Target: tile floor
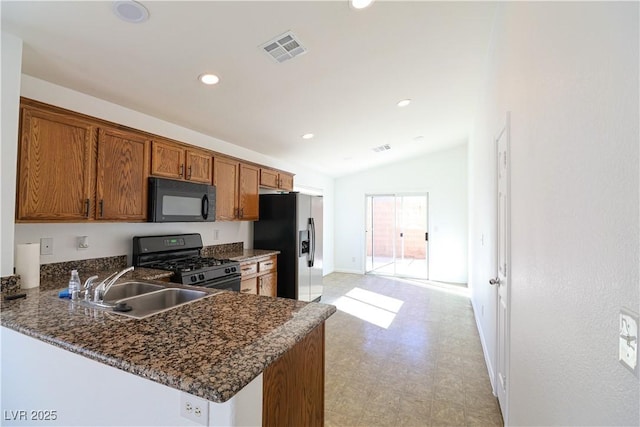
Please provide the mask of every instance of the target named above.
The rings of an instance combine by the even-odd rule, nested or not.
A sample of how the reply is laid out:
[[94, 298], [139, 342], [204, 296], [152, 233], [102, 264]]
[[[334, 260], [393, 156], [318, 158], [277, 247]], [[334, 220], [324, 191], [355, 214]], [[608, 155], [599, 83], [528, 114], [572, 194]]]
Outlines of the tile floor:
[[443, 288], [418, 286], [409, 281], [380, 276], [333, 273], [324, 278], [324, 294], [321, 302], [337, 305], [338, 310], [326, 324], [325, 426], [503, 426], [497, 400], [493, 395], [470, 302], [467, 297], [445, 292]]

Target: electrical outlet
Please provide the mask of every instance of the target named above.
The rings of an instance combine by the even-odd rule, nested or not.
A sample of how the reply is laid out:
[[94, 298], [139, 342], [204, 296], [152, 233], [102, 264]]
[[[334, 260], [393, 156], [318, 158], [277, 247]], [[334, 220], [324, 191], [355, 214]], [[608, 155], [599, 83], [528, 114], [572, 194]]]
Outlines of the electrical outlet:
[[77, 248], [80, 249], [85, 249], [89, 248], [89, 245], [88, 236], [79, 236], [78, 239], [78, 243]]
[[639, 318], [638, 314], [622, 307], [619, 318], [619, 359], [620, 363], [627, 368], [637, 376], [639, 371], [638, 362], [638, 346], [639, 342], [638, 335]]
[[181, 393], [180, 412], [181, 416], [191, 420], [202, 425], [208, 425], [208, 418], [209, 420], [208, 412], [209, 406], [207, 400], [183, 392]]
[[43, 255], [52, 255], [53, 253], [53, 238], [41, 238], [40, 241], [40, 254]]

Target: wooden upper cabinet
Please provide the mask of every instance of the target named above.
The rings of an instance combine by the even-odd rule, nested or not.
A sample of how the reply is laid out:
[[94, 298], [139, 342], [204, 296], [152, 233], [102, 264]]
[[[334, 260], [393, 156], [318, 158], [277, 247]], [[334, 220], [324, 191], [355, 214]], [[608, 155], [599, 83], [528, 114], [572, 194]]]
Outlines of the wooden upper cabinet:
[[16, 216], [18, 220], [84, 220], [90, 217], [93, 210], [92, 202], [93, 196], [93, 171], [96, 128], [92, 123], [71, 117], [55, 112], [43, 110], [29, 106], [24, 106], [21, 113], [21, 135], [18, 158], [18, 180]]
[[168, 140], [156, 139], [152, 143], [151, 166], [151, 175], [175, 179], [182, 179], [197, 182], [211, 184], [212, 180], [212, 155], [207, 151], [194, 148], [188, 148]]
[[227, 220], [257, 220], [259, 215], [258, 206], [259, 192], [258, 194], [259, 182], [259, 167], [245, 164], [233, 159], [222, 157], [214, 157], [214, 175], [213, 182], [216, 187], [216, 220], [222, 221]]
[[238, 212], [238, 192], [239, 162], [223, 157], [214, 157], [214, 172], [213, 183], [216, 188], [216, 220], [224, 221], [225, 220], [236, 220]]
[[149, 175], [149, 142], [144, 136], [131, 132], [107, 128], [99, 128], [98, 155], [96, 181], [96, 198], [97, 204], [96, 219], [109, 220], [147, 220], [147, 200], [148, 190], [147, 179]]
[[276, 189], [280, 189], [288, 191], [293, 191], [293, 175], [286, 173], [267, 168], [260, 168], [260, 186]]
[[279, 173], [276, 171], [271, 169], [261, 168], [260, 173], [260, 186], [272, 188], [278, 188], [279, 178]]
[[186, 179], [188, 180], [210, 184], [212, 183], [212, 158], [211, 154], [203, 150], [187, 149], [186, 152]]
[[279, 174], [280, 180], [280, 187], [278, 188], [289, 191], [293, 191], [293, 179], [294, 179], [293, 175], [280, 172], [282, 173]]
[[259, 167], [240, 163], [240, 168], [239, 199], [239, 219], [244, 220], [259, 220], [259, 177], [260, 171]]

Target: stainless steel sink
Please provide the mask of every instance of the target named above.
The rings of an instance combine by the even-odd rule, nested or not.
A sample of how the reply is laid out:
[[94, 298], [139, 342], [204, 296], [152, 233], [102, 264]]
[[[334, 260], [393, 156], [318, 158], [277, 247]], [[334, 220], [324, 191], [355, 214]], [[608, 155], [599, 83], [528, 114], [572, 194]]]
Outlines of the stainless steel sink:
[[[165, 288], [163, 289], [131, 297], [118, 300], [113, 312], [123, 315], [140, 319], [155, 314], [172, 309], [185, 304], [213, 295], [213, 294], [203, 291], [179, 288]], [[129, 311], [120, 311], [121, 309]]]
[[122, 299], [140, 295], [167, 288], [166, 286], [138, 281], [126, 282], [117, 284], [110, 287], [103, 299], [105, 303], [114, 303], [114, 302]]

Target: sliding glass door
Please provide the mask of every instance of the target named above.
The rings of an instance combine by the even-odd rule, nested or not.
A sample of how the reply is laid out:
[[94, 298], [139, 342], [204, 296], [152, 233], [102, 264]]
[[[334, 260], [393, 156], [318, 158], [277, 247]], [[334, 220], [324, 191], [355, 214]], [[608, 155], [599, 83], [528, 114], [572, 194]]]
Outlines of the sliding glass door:
[[381, 195], [366, 195], [366, 251], [366, 272], [371, 273], [413, 278], [428, 279], [428, 194], [381, 194]]

